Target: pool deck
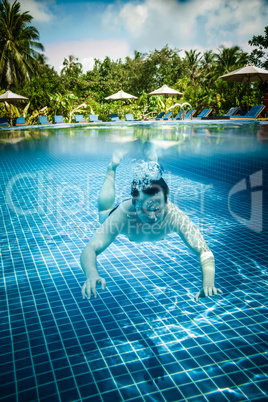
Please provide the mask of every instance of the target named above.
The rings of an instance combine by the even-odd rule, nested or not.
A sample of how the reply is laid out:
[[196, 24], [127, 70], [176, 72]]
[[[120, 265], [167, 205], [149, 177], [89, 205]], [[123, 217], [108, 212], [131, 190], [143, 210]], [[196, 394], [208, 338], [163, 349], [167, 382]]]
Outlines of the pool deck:
[[149, 120], [127, 121], [121, 120], [123, 121], [110, 122], [112, 121], [104, 122], [99, 122], [75, 123], [53, 124], [54, 123], [43, 125], [30, 125], [12, 126], [6, 127], [4, 126], [0, 127], [0, 132], [9, 131], [19, 130], [52, 129], [58, 129], [74, 127], [93, 127], [108, 126], [129, 125], [146, 125], [153, 124], [155, 125], [170, 124], [174, 125], [191, 124], [213, 125], [218, 124], [238, 124], [236, 123], [245, 124], [250, 124], [254, 123], [263, 124], [268, 124], [268, 119], [255, 119], [251, 120], [235, 119], [230, 120], [222, 119], [215, 120], [189, 119], [183, 120], [162, 120], [158, 121], [154, 120]]

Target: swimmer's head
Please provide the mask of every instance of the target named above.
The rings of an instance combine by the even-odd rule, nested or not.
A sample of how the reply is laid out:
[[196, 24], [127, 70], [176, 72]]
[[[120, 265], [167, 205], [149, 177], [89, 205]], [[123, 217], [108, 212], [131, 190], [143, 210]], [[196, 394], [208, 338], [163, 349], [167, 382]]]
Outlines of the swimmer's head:
[[150, 181], [147, 186], [143, 186], [142, 188], [137, 185], [136, 181], [132, 180], [131, 191], [131, 195], [133, 199], [133, 203], [135, 204], [138, 199], [139, 198], [141, 193], [151, 196], [153, 196], [158, 193], [161, 192], [163, 193], [164, 202], [166, 203], [169, 192], [169, 188], [167, 184], [163, 178], [162, 177], [158, 180], [154, 180]]
[[163, 172], [163, 168], [158, 162], [152, 161], [147, 162], [143, 161], [138, 161], [134, 160], [132, 163], [132, 177], [131, 194], [133, 198], [133, 203], [138, 199], [140, 192], [149, 195], [154, 195], [159, 192], [163, 192], [165, 202], [167, 202], [167, 198], [169, 191], [168, 185], [162, 177]]
[[131, 188], [132, 201], [138, 215], [143, 222], [152, 223], [159, 222], [162, 218], [166, 208], [167, 199], [169, 191], [168, 185], [162, 177], [163, 168], [156, 162], [142, 162], [135, 166]]

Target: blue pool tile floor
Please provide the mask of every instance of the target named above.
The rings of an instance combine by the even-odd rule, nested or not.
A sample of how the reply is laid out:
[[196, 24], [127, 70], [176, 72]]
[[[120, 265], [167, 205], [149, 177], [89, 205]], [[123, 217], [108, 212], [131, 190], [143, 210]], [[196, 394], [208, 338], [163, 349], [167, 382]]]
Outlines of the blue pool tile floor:
[[[175, 165], [173, 159], [163, 160], [166, 180], [171, 184], [171, 200], [179, 204], [199, 227], [215, 256], [217, 271], [217, 286], [223, 290], [223, 295], [194, 302], [194, 295], [200, 289], [201, 275], [198, 261], [177, 235], [171, 235], [161, 242], [134, 244], [121, 236], [98, 258], [99, 274], [107, 279], [107, 290], [98, 290], [98, 299], [82, 300], [81, 291], [85, 278], [80, 266], [80, 255], [91, 235], [98, 226], [97, 197], [110, 158], [90, 155], [70, 153], [54, 154], [44, 147], [34, 151], [27, 149], [20, 153], [10, 150], [2, 154], [1, 163], [1, 309], [1, 368], [0, 399], [4, 401], [186, 401], [267, 401], [268, 381], [268, 360], [267, 349], [268, 335], [267, 206], [264, 202], [263, 215], [264, 226], [261, 233], [253, 232], [229, 215], [226, 201], [232, 184], [203, 176]], [[126, 172], [130, 161], [127, 157], [118, 169], [117, 180], [118, 202], [128, 195], [129, 176]], [[248, 213], [247, 198], [234, 197], [231, 208], [246, 217]], [[200, 205], [200, 193], [206, 188], [205, 204]], [[84, 192], [83, 209], [79, 203], [81, 187]], [[13, 177], [11, 197], [6, 191]]]

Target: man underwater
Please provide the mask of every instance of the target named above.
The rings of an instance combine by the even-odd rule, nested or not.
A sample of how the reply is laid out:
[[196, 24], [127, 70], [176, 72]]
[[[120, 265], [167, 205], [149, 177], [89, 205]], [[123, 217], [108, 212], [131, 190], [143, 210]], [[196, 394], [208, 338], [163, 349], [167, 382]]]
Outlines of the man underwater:
[[114, 240], [118, 235], [123, 234], [131, 241], [138, 242], [148, 242], [161, 240], [171, 233], [177, 233], [189, 248], [199, 257], [202, 271], [202, 289], [194, 296], [197, 302], [200, 297], [216, 295], [223, 292], [215, 287], [215, 263], [213, 255], [195, 224], [176, 206], [168, 200], [169, 189], [162, 176], [162, 168], [156, 161], [138, 162], [135, 169], [131, 189], [131, 198], [122, 202], [119, 206], [115, 207], [115, 176], [116, 170], [123, 156], [122, 152], [115, 152], [108, 166], [107, 172], [98, 200], [99, 218], [101, 225], [96, 231], [81, 254], [81, 265], [87, 279], [82, 288], [82, 298], [90, 298], [92, 293], [96, 298], [96, 286], [100, 284], [104, 291], [106, 284], [105, 279], [99, 276], [97, 268], [97, 256], [105, 250]]

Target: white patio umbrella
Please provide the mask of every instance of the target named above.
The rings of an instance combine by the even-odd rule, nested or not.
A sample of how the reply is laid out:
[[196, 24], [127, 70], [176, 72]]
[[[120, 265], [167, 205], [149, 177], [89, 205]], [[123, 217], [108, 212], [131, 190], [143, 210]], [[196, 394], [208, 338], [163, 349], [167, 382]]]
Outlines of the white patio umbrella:
[[158, 95], [182, 95], [184, 94], [176, 90], [171, 88], [164, 84], [164, 85], [156, 90], [153, 91], [148, 94], [149, 96]]
[[247, 64], [247, 65], [241, 68], [219, 77], [220, 78], [225, 81], [247, 82], [248, 86], [248, 111], [249, 109], [249, 100], [250, 82], [263, 81], [267, 81], [268, 79], [268, 71], [255, 66], [250, 63]]
[[105, 100], [116, 100], [133, 99], [137, 99], [137, 97], [133, 95], [127, 93], [122, 90], [121, 90], [116, 93], [105, 98]]
[[[168, 96], [169, 95], [182, 95], [184, 94], [180, 92], [167, 86], [165, 83], [164, 85], [156, 90], [153, 91], [148, 94], [150, 96], [155, 96], [164, 95], [164, 97]], [[172, 118], [173, 116], [173, 108], [172, 110]]]
[[[139, 99], [135, 96], [127, 93], [122, 90], [121, 90], [116, 93], [105, 98], [105, 100], [120, 100], [135, 99]], [[120, 106], [121, 108], [122, 110], [122, 101]]]
[[[6, 92], [1, 95], [0, 96], [0, 101], [2, 102], [13, 103], [17, 101], [24, 100], [28, 100], [29, 98], [23, 96], [12, 92], [13, 91], [7, 90]], [[12, 126], [12, 120], [11, 109], [10, 111], [10, 122]]]

